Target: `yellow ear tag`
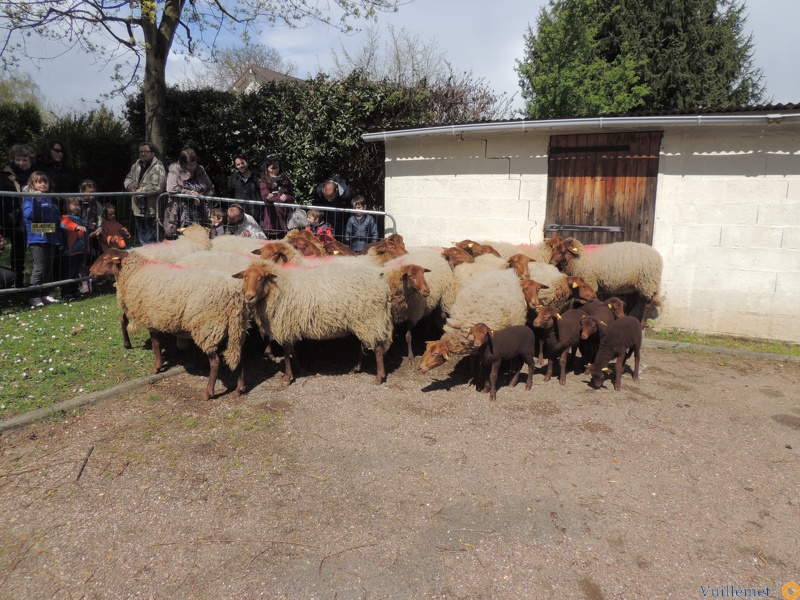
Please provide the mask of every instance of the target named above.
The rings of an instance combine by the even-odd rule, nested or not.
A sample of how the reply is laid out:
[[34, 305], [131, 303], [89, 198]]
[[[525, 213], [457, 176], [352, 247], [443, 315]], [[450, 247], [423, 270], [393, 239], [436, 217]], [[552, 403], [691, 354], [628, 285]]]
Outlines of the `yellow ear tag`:
[[611, 370], [607, 367], [606, 367], [601, 370], [605, 373], [611, 372], [609, 371]]
[[562, 319], [562, 316], [561, 315], [557, 313], [556, 316], [557, 319]]
[[445, 360], [449, 360], [449, 355], [450, 354], [446, 353], [443, 355]]
[[578, 248], [577, 247], [573, 247], [572, 250], [572, 251], [577, 252], [578, 252]]
[[574, 288], [572, 289], [578, 288], [578, 284], [574, 282], [572, 286]]

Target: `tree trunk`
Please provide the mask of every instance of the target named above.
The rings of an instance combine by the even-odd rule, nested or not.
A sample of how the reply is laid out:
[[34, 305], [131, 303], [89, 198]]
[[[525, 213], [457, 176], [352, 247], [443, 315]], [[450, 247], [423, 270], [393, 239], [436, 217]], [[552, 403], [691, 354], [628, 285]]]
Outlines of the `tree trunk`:
[[179, 19], [185, 4], [185, 0], [166, 0], [161, 13], [161, 24], [156, 24], [156, 2], [149, 0], [142, 3], [142, 18], [140, 22], [144, 36], [146, 48], [145, 71], [143, 87], [145, 104], [146, 139], [155, 146], [158, 154], [163, 157], [166, 145], [166, 66], [170, 48], [174, 38]]
[[145, 140], [151, 142], [155, 147], [158, 155], [163, 157], [166, 141], [166, 80], [165, 76], [166, 62], [166, 55], [162, 56], [152, 45], [147, 53], [143, 88], [145, 105]]

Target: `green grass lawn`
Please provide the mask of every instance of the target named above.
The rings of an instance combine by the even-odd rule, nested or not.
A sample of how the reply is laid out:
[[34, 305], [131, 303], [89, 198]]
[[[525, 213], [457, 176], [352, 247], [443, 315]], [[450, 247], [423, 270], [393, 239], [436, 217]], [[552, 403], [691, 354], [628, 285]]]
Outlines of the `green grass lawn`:
[[119, 313], [113, 288], [109, 286], [108, 291], [68, 304], [55, 304], [36, 309], [28, 307], [28, 293], [0, 297], [0, 419], [37, 409], [50, 406], [57, 402], [114, 385], [125, 380], [149, 374], [154, 359], [152, 351], [143, 349], [142, 344], [148, 336], [146, 330], [132, 337], [133, 350], [123, 349], [119, 320]]

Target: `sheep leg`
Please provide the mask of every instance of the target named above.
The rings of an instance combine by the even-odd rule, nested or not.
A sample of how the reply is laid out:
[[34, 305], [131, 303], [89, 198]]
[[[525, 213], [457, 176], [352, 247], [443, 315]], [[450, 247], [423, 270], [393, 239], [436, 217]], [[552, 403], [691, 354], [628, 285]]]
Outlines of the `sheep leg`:
[[150, 330], [150, 339], [152, 348], [155, 355], [156, 362], [152, 371], [154, 374], [159, 372], [163, 366], [163, 360], [160, 336], [158, 332], [154, 330]]
[[214, 351], [207, 353], [210, 369], [209, 376], [204, 393], [205, 400], [211, 399], [214, 395], [215, 386], [218, 378], [220, 367], [220, 362], [219, 355]]
[[525, 362], [518, 358], [514, 358], [512, 362], [516, 363], [516, 371], [509, 384], [509, 387], [515, 387], [519, 380]]
[[535, 364], [535, 359], [533, 355], [529, 357], [525, 357], [524, 362], [528, 367], [527, 377], [525, 389], [527, 391], [531, 390], [533, 381], [534, 370]]
[[382, 344], [377, 344], [374, 350], [376, 358], [377, 373], [376, 376], [376, 382], [380, 384], [386, 380], [386, 374], [384, 360], [384, 356], [385, 352]]
[[126, 313], [123, 312], [120, 319], [122, 332], [123, 342], [123, 348], [129, 349], [132, 347], [129, 335], [128, 330], [129, 319]]
[[554, 360], [552, 357], [548, 357], [548, 361], [544, 379], [545, 383], [546, 382], [550, 381], [553, 372]]
[[639, 377], [640, 353], [640, 345], [636, 345], [634, 348], [634, 364], [633, 377], [632, 375], [634, 381], [638, 381]]
[[285, 373], [282, 379], [282, 382], [284, 386], [290, 385], [293, 379], [293, 375], [292, 364], [295, 360], [294, 348], [291, 343], [285, 343], [283, 347], [284, 353]]
[[626, 357], [624, 352], [617, 357], [615, 368], [615, 376], [614, 387], [615, 391], [621, 391], [622, 376], [625, 367], [625, 363]]
[[412, 337], [411, 328], [409, 327], [406, 332], [405, 337], [407, 343], [408, 355], [407, 357], [409, 362], [413, 365], [414, 360], [414, 356], [412, 346]]
[[244, 376], [243, 360], [241, 359], [238, 367], [237, 388], [237, 395], [245, 394], [247, 391], [245, 383]]
[[652, 299], [646, 299], [644, 311], [641, 321], [642, 329], [644, 329], [652, 306]]
[[560, 371], [559, 374], [559, 382], [562, 386], [566, 384], [567, 362], [567, 358], [571, 348], [566, 348], [562, 353], [559, 360]]
[[489, 376], [490, 386], [490, 401], [496, 401], [496, 385], [501, 361], [497, 360], [492, 363], [491, 367], [491, 371]]

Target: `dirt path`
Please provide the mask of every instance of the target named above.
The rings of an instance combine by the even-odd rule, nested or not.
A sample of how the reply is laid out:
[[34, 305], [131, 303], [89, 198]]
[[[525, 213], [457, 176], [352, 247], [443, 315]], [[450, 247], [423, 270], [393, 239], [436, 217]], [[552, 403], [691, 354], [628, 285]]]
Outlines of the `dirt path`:
[[0, 439], [0, 590], [2, 598], [465, 598], [702, 598], [742, 589], [769, 590], [769, 598], [781, 598], [781, 585], [800, 578], [800, 364], [687, 351], [645, 348], [641, 381], [625, 377], [622, 391], [589, 389], [584, 376], [570, 374], [564, 387], [536, 372], [533, 390], [500, 388], [495, 404], [466, 384], [463, 363], [422, 375], [393, 359], [387, 384], [376, 386], [371, 374], [345, 375], [336, 361], [282, 389], [275, 364], [249, 361], [252, 391], [241, 399], [228, 394], [206, 402], [197, 400], [206, 381], [202, 373], [182, 374], [120, 398], [105, 400], [62, 422], [43, 422], [5, 433]]

